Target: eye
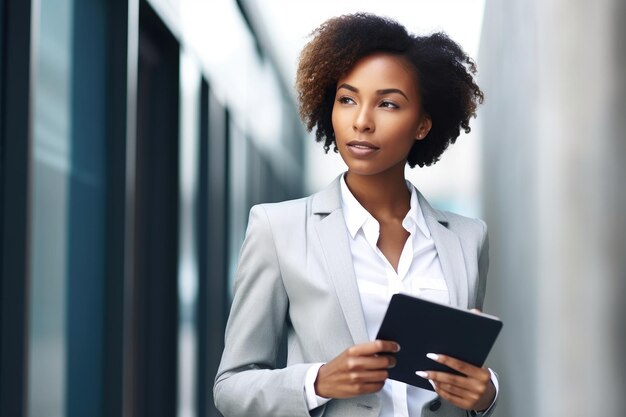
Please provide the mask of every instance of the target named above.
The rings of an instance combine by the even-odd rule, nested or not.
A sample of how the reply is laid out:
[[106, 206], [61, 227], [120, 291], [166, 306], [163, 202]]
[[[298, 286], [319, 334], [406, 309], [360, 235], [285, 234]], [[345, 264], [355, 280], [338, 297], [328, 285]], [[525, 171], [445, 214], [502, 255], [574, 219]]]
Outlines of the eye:
[[398, 105], [391, 101], [386, 100], [382, 102], [381, 102], [379, 106], [383, 108], [398, 109], [399, 107]]
[[342, 96], [337, 99], [338, 102], [342, 104], [356, 104], [355, 101], [351, 98], [346, 96]]

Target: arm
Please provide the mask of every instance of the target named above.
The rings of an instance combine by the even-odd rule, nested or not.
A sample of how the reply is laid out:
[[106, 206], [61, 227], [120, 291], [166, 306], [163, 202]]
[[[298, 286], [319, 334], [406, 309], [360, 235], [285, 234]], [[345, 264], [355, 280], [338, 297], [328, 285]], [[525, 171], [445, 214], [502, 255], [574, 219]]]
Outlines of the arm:
[[482, 227], [482, 241], [478, 248], [478, 280], [475, 305], [475, 308], [482, 310], [486, 289], [487, 276], [489, 267], [489, 239], [486, 224], [481, 220], [480, 220]]
[[241, 252], [235, 283], [235, 292], [225, 336], [225, 346], [214, 388], [216, 406], [224, 416], [283, 416], [287, 417], [309, 416], [304, 394], [305, 373], [311, 364], [300, 364], [282, 369], [275, 369], [276, 356], [287, 315], [288, 299], [283, 283], [269, 220], [263, 207], [257, 206], [252, 208], [245, 240]]

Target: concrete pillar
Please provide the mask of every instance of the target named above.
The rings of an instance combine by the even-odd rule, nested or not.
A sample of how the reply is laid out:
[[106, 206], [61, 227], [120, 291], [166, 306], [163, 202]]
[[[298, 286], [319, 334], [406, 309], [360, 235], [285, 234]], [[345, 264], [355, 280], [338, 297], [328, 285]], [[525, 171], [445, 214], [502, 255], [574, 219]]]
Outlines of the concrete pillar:
[[486, 95], [486, 104], [479, 113], [484, 139], [483, 166], [485, 216], [490, 228], [492, 266], [485, 310], [502, 317], [506, 325], [490, 362], [502, 374], [502, 399], [497, 416], [523, 416], [570, 417], [596, 415], [624, 415], [626, 384], [626, 290], [626, 82], [623, 75], [626, 62], [625, 27], [619, 24], [626, 16], [626, 6], [621, 0], [577, 1], [555, 0], [516, 0], [504, 2], [487, 0], [479, 59], [480, 81]]

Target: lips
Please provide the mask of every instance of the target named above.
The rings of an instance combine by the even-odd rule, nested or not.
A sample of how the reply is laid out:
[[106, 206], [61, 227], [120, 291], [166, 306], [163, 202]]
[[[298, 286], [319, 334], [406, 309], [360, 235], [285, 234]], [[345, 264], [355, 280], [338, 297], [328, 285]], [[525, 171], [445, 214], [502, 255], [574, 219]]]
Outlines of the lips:
[[346, 144], [347, 149], [355, 156], [366, 156], [370, 155], [378, 150], [379, 148], [371, 143], [366, 141], [353, 140]]

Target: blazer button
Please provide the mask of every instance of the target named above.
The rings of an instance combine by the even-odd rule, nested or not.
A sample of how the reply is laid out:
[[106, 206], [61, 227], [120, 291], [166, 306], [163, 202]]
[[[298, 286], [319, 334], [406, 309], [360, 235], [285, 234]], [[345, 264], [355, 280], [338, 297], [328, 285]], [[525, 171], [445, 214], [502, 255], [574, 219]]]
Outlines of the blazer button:
[[437, 398], [430, 403], [429, 408], [433, 412], [438, 410], [441, 406], [441, 401]]

